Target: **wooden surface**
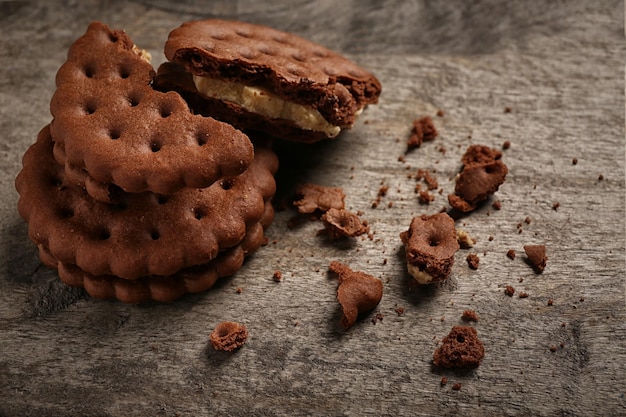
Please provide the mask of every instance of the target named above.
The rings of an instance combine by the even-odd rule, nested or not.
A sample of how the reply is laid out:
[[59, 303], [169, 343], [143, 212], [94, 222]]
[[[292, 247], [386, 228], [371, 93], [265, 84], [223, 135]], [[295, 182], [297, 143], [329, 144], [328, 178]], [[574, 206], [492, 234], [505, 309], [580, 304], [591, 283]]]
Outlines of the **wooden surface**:
[[[624, 12], [620, 1], [444, 1], [303, 1], [291, 2], [221, 1], [88, 1], [74, 2], [0, 2], [0, 168], [0, 416], [87, 416], [414, 415], [553, 416], [625, 415], [626, 351], [625, 277]], [[169, 31], [186, 20], [209, 16], [237, 18], [291, 31], [344, 53], [377, 75], [384, 87], [379, 105], [368, 108], [355, 128], [332, 142], [311, 146], [276, 144], [281, 158], [276, 203], [289, 202], [296, 183], [307, 181], [344, 188], [349, 209], [363, 211], [375, 235], [349, 243], [332, 243], [317, 233], [322, 224], [306, 220], [293, 230], [286, 226], [295, 213], [292, 208], [279, 212], [267, 235], [271, 243], [250, 259], [241, 271], [208, 292], [167, 304], [132, 305], [88, 299], [82, 291], [60, 285], [55, 272], [41, 265], [17, 211], [13, 181], [21, 165], [21, 156], [50, 118], [48, 107], [54, 88], [54, 77], [71, 44], [94, 19], [127, 31], [135, 42], [152, 53], [155, 66], [163, 61], [162, 47]], [[438, 288], [415, 288], [405, 270], [399, 236], [415, 214], [438, 212], [445, 204], [465, 148], [474, 142], [499, 148], [506, 139], [512, 144], [503, 157], [511, 172], [495, 198], [503, 203], [498, 212], [488, 204], [456, 223], [478, 240], [474, 249], [458, 251], [450, 282]], [[325, 273], [329, 262], [336, 259], [384, 280], [384, 297], [376, 310], [347, 332], [340, 330], [335, 278]], [[432, 355], [438, 343], [459, 320], [464, 309], [473, 309], [481, 316], [475, 326], [487, 352], [480, 368], [467, 372], [442, 371], [432, 367]], [[218, 322], [228, 320], [243, 322], [251, 334], [247, 344], [233, 355], [214, 352], [206, 337]], [[441, 136], [400, 160], [413, 118], [432, 115]], [[415, 180], [406, 176], [420, 168], [434, 170], [443, 193], [430, 205], [420, 205], [414, 193]], [[549, 260], [544, 274], [536, 275], [525, 261], [523, 244], [546, 243]], [[480, 255], [480, 269], [470, 271], [464, 257], [470, 252]], [[378, 208], [371, 207], [382, 181], [390, 187]], [[511, 299], [503, 294], [506, 284], [518, 289]], [[275, 269], [283, 272], [283, 283], [271, 280]], [[505, 256], [508, 248], [518, 251], [514, 261]], [[371, 319], [378, 311], [384, 317], [374, 325]]]

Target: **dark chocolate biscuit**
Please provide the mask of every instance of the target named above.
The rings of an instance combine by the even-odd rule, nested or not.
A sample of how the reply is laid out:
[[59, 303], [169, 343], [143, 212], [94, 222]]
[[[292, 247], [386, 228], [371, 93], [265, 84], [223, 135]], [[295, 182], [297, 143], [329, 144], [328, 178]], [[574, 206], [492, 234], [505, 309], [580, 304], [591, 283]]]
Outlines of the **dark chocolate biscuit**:
[[219, 253], [216, 258], [205, 264], [183, 268], [171, 275], [166, 276], [150, 275], [131, 280], [121, 278], [111, 275], [94, 275], [84, 271], [76, 265], [59, 262], [53, 257], [45, 246], [39, 244], [39, 253], [43, 263], [50, 267], [58, 269], [59, 278], [67, 285], [75, 287], [83, 287], [91, 297], [101, 299], [116, 299], [123, 302], [135, 304], [150, 301], [169, 302], [179, 298], [185, 294], [202, 292], [209, 289], [221, 278], [232, 275], [238, 271], [242, 266], [246, 256], [254, 252], [265, 242], [264, 229], [271, 221], [273, 214], [271, 203], [267, 203], [268, 208], [265, 220], [256, 224], [249, 228], [244, 239], [236, 246], [225, 250]]
[[72, 168], [86, 171], [95, 182], [115, 184], [127, 192], [151, 191], [166, 194], [172, 193], [183, 187], [204, 188], [225, 177], [235, 176], [244, 171], [253, 159], [253, 147], [246, 135], [229, 125], [211, 118], [192, 114], [184, 99], [175, 92], [162, 93], [152, 88], [152, 83], [156, 73], [151, 65], [124, 31], [112, 30], [102, 23], [94, 22], [69, 50], [67, 60], [58, 71], [56, 78], [57, 89], [51, 101], [50, 109], [54, 119], [51, 125], [52, 138], [63, 148], [68, 163]]
[[16, 179], [16, 187], [20, 196], [18, 203], [19, 214], [29, 223], [29, 235], [34, 242], [47, 248], [53, 257], [62, 263], [76, 265], [84, 271], [93, 275], [114, 275], [122, 278], [131, 279], [149, 275], [171, 275], [186, 267], [210, 262], [221, 251], [239, 244], [246, 234], [247, 229], [258, 222], [263, 216], [266, 204], [274, 194], [276, 186], [273, 175], [279, 165], [276, 156], [269, 148], [258, 146], [252, 163], [244, 173], [232, 178], [227, 178], [206, 188], [184, 188], [170, 195], [163, 195], [150, 192], [124, 194], [115, 205], [92, 200], [83, 189], [66, 180], [65, 168], [55, 161], [52, 154], [53, 143], [48, 126], [40, 132], [37, 142], [24, 155], [23, 168]]
[[[194, 77], [193, 83], [209, 111], [243, 129], [257, 129], [290, 140], [308, 142], [335, 137], [342, 129], [351, 127], [359, 114], [366, 106], [377, 102], [381, 91], [380, 82], [370, 73], [346, 58], [324, 47], [294, 35], [263, 26], [241, 22], [209, 19], [185, 23], [171, 32], [165, 47], [165, 55], [171, 61], [182, 66]], [[188, 79], [182, 81], [184, 91], [190, 86]], [[251, 117], [255, 114], [262, 117]]]
[[400, 237], [405, 247], [407, 267], [409, 272], [419, 284], [428, 284], [444, 280], [449, 276], [454, 262], [454, 256], [460, 247], [457, 238], [454, 221], [447, 213], [438, 213], [434, 215], [421, 215], [412, 219], [409, 229], [401, 233]]

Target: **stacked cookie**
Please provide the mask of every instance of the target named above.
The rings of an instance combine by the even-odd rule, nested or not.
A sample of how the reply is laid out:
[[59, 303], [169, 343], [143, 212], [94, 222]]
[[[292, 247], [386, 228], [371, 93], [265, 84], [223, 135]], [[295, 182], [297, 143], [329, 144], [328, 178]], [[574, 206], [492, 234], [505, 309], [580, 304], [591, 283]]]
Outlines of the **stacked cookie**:
[[171, 32], [165, 47], [166, 56], [172, 61], [161, 66], [158, 77], [149, 61], [149, 55], [135, 46], [127, 34], [95, 21], [70, 48], [67, 60], [57, 72], [55, 93], [50, 104], [53, 121], [41, 130], [36, 143], [24, 154], [23, 167], [16, 180], [19, 213], [29, 224], [29, 237], [37, 244], [43, 263], [58, 270], [61, 280], [71, 286], [84, 287], [91, 296], [137, 303], [150, 300], [171, 301], [186, 293], [207, 290], [221, 277], [235, 273], [241, 266], [245, 256], [264, 244], [264, 231], [273, 219], [272, 199], [276, 187], [274, 176], [279, 162], [270, 147], [269, 136], [306, 143], [336, 137], [341, 130], [352, 126], [361, 110], [378, 100], [381, 85], [374, 76], [340, 55], [296, 36], [262, 26], [216, 20], [188, 22]]
[[230, 125], [211, 118], [192, 114], [184, 100], [175, 92], [163, 93], [152, 89], [154, 70], [124, 32], [112, 30], [100, 23], [94, 23], [71, 47], [66, 62], [56, 74], [57, 89], [51, 102], [52, 123], [39, 132], [37, 142], [24, 154], [23, 167], [16, 180], [19, 213], [29, 224], [29, 236], [37, 244], [42, 262], [57, 269], [62, 281], [73, 286], [83, 286], [90, 295], [99, 298], [115, 298], [132, 304], [149, 300], [170, 301], [186, 293], [207, 290], [221, 277], [239, 270], [245, 256], [258, 248], [264, 241], [264, 230], [271, 222], [274, 213], [270, 201], [275, 191], [274, 174], [279, 163], [267, 143], [258, 142], [253, 145], [247, 136]]

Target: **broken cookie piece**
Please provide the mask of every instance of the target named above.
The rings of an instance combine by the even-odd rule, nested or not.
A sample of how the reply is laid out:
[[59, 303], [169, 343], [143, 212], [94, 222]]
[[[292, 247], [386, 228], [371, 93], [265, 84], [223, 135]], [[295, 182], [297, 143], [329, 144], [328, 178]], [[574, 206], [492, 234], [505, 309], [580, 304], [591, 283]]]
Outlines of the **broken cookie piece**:
[[317, 211], [325, 212], [332, 208], [339, 209], [343, 209], [345, 196], [341, 188], [332, 187], [328, 187], [310, 183], [306, 183], [297, 187], [296, 192], [300, 199], [294, 202], [295, 205], [300, 213], [305, 214], [313, 213]]
[[241, 347], [246, 341], [248, 336], [248, 332], [245, 326], [239, 323], [233, 322], [221, 322], [214, 329], [210, 336], [210, 341], [214, 349], [229, 352], [233, 351]]
[[498, 190], [499, 186], [503, 183], [508, 172], [508, 168], [501, 160], [502, 152], [482, 145], [471, 145], [462, 158], [463, 167], [456, 180], [455, 193], [448, 196], [448, 201], [453, 208], [464, 213], [469, 212], [477, 208], [480, 203], [484, 201]]
[[476, 330], [470, 326], [454, 326], [446, 337], [443, 338], [442, 343], [436, 350], [433, 356], [433, 361], [435, 365], [447, 368], [475, 368], [479, 365], [484, 356], [484, 347], [477, 334]]
[[454, 260], [454, 255], [459, 249], [454, 221], [447, 213], [438, 213], [434, 215], [423, 215], [413, 218], [409, 229], [401, 233], [400, 237], [405, 246], [407, 266], [409, 273], [421, 284], [428, 284], [444, 280], [449, 276]]
[[342, 312], [341, 324], [344, 329], [348, 329], [355, 324], [359, 315], [372, 310], [378, 305], [382, 297], [383, 285], [380, 280], [368, 274], [358, 271], [354, 271], [348, 266], [337, 261], [332, 261], [328, 270], [338, 275], [339, 279], [339, 285], [337, 291], [337, 299], [341, 306]]
[[331, 208], [321, 217], [327, 232], [331, 239], [334, 240], [349, 237], [356, 237], [369, 232], [369, 228], [366, 222], [362, 221], [358, 215], [344, 209], [339, 209]]
[[547, 260], [546, 251], [545, 245], [525, 245], [524, 250], [527, 256], [529, 261], [537, 273], [541, 273], [545, 269]]

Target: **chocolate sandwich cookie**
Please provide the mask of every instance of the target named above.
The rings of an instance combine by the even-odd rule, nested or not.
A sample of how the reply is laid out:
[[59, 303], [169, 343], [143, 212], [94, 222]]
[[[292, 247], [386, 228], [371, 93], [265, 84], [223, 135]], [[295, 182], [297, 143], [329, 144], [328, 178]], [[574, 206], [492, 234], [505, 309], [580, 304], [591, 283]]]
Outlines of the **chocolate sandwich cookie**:
[[285, 139], [304, 142], [312, 142], [337, 136], [342, 129], [351, 127], [359, 114], [366, 106], [377, 102], [382, 86], [375, 76], [348, 59], [324, 47], [294, 35], [263, 26], [241, 22], [210, 19], [185, 23], [170, 33], [165, 48], [165, 56], [179, 67], [168, 64], [160, 68], [156, 83], [158, 88], [179, 90], [187, 98], [196, 111], [228, 122], [241, 129], [260, 130]]
[[111, 275], [102, 275], [96, 276], [85, 271], [73, 264], [67, 264], [60, 262], [53, 257], [45, 246], [39, 244], [39, 253], [43, 263], [53, 268], [57, 268], [60, 279], [67, 285], [75, 287], [83, 287], [92, 298], [107, 299], [113, 298], [123, 302], [136, 304], [149, 301], [170, 302], [188, 293], [196, 293], [208, 290], [221, 278], [232, 275], [240, 269], [246, 257], [254, 252], [265, 242], [264, 229], [271, 224], [274, 214], [272, 204], [268, 202], [263, 216], [259, 222], [249, 228], [244, 239], [236, 246], [225, 250], [219, 253], [216, 258], [205, 264], [184, 268], [171, 275], [166, 276], [150, 275], [131, 280], [121, 278]]
[[151, 86], [156, 75], [152, 66], [126, 33], [112, 29], [96, 21], [90, 24], [85, 34], [75, 41], [68, 52], [67, 60], [56, 74], [56, 91], [50, 103], [50, 109], [54, 119], [51, 124], [51, 136], [65, 155], [70, 168], [85, 171], [95, 184], [101, 184], [100, 190], [112, 183], [127, 192], [151, 191], [163, 194], [170, 194], [184, 187], [204, 188], [223, 178], [237, 175], [244, 171], [253, 159], [253, 146], [246, 135], [229, 125], [211, 118], [192, 114], [187, 104], [177, 92], [158, 92]]
[[67, 180], [65, 168], [56, 162], [53, 156], [53, 143], [48, 125], [40, 133], [37, 141], [23, 156], [23, 167], [16, 180], [16, 187], [19, 194], [18, 211], [29, 224], [29, 235], [34, 242], [45, 247], [53, 258], [65, 264], [71, 264], [92, 275], [114, 275], [128, 280], [148, 275], [171, 275], [186, 267], [204, 264], [214, 259], [221, 251], [235, 246], [241, 242], [250, 227], [259, 222], [264, 213], [266, 204], [275, 193], [276, 185], [273, 177], [278, 165], [277, 156], [268, 148], [260, 145], [256, 147], [254, 160], [243, 174], [222, 180], [206, 188], [184, 188], [173, 194], [165, 195], [148, 192], [123, 194], [115, 204], [102, 203], [90, 198], [84, 189]]

